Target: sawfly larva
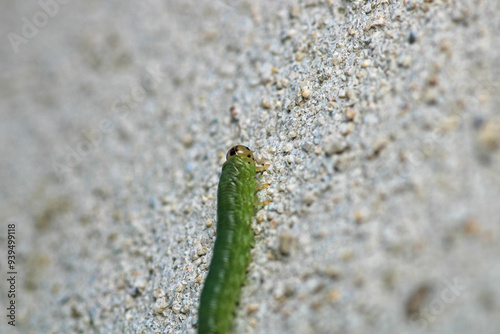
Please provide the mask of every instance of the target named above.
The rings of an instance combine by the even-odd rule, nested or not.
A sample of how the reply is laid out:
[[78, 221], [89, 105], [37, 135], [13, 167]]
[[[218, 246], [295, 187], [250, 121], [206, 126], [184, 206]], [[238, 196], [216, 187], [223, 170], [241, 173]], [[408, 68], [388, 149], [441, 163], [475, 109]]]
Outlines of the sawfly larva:
[[246, 269], [251, 260], [250, 251], [254, 244], [254, 237], [251, 227], [251, 220], [254, 210], [254, 206], [258, 204], [255, 199], [255, 190], [265, 188], [268, 184], [256, 188], [255, 176], [256, 172], [264, 170], [268, 165], [262, 167], [256, 166], [252, 151], [248, 147], [241, 145], [236, 145], [229, 150], [226, 156], [226, 161], [223, 166], [217, 193], [217, 233], [210, 268], [201, 294], [198, 318], [198, 334], [224, 334], [229, 333], [236, 305], [239, 299], [240, 290], [245, 280]]

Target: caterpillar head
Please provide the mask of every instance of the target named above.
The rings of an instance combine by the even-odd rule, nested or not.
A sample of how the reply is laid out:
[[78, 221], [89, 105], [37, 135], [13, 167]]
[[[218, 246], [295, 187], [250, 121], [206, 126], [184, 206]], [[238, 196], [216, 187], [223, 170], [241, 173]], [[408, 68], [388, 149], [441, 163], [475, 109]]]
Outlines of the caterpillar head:
[[249, 158], [253, 160], [254, 160], [254, 156], [253, 155], [254, 151], [252, 151], [247, 147], [243, 145], [237, 145], [230, 148], [226, 155], [226, 160], [228, 160], [231, 156], [238, 155], [245, 158]]

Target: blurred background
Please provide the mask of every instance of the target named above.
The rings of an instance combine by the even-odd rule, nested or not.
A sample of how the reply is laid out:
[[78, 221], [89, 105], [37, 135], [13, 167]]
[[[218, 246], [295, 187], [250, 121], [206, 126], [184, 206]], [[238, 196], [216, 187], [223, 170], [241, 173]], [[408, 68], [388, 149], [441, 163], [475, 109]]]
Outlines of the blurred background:
[[[496, 333], [500, 330], [499, 284], [500, 182], [500, 20], [499, 3], [493, 0], [425, 1], [165, 1], [121, 2], [42, 0], [0, 4], [0, 214], [2, 225], [0, 235], [2, 277], [7, 277], [7, 225], [16, 224], [16, 327], [10, 326], [4, 314], [0, 333], [196, 333], [198, 299], [207, 272], [215, 235], [216, 187], [226, 151], [239, 142], [256, 150], [259, 162], [272, 165], [258, 180], [272, 185], [257, 195], [273, 202], [257, 210], [253, 226], [256, 242], [233, 328], [234, 333]], [[4, 311], [10, 303], [10, 282], [0, 279], [0, 302]]]

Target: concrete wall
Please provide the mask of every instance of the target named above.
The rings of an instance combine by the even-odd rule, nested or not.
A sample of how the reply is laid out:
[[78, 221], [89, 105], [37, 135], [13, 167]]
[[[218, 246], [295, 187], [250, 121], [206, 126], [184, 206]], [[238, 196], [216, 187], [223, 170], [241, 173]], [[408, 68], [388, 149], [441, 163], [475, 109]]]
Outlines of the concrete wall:
[[[320, 1], [46, 1], [1, 2], [0, 125], [1, 262], [5, 274], [7, 224], [16, 225], [16, 328], [9, 326], [4, 315], [0, 325], [1, 333], [195, 333], [199, 296], [208, 267], [216, 230], [215, 214], [217, 181], [226, 150], [239, 142], [257, 151], [259, 161], [271, 165], [258, 182], [271, 182], [270, 188], [257, 194], [261, 200], [271, 199], [273, 203], [257, 210], [253, 228], [257, 239], [234, 325], [234, 333], [498, 333], [500, 328], [500, 239], [500, 70], [500, 5], [496, 0]], [[7, 280], [0, 279], [1, 309], [9, 305]]]

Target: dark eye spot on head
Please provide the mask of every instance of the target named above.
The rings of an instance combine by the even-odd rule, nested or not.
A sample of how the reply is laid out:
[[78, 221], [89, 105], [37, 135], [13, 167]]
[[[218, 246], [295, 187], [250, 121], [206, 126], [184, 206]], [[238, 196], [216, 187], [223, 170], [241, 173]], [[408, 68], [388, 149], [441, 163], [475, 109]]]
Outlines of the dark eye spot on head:
[[229, 155], [232, 156], [236, 154], [236, 151], [234, 147], [230, 149]]
[[251, 150], [249, 148], [245, 146], [246, 150], [250, 150], [249, 151]]

